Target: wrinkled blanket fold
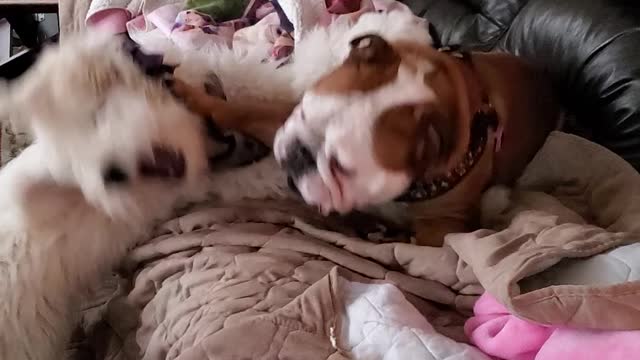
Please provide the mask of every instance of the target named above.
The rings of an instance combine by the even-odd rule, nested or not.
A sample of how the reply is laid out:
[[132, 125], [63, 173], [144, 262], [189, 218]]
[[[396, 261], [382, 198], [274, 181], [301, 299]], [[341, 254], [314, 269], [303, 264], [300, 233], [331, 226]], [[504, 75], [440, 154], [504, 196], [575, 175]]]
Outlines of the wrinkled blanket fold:
[[[322, 232], [291, 215], [302, 213], [292, 208], [285, 212], [261, 202], [259, 213], [250, 207], [219, 205], [193, 212], [165, 224], [162, 235], [134, 250], [129, 257], [127, 264], [134, 285], [130, 292], [112, 300], [106, 318], [121, 325], [110, 338], [110, 354], [128, 354], [133, 358], [142, 353], [144, 359], [267, 358], [325, 359], [350, 350], [340, 333], [341, 310], [336, 310], [344, 300], [337, 284], [341, 281], [394, 284], [408, 301], [405, 308], [414, 308], [427, 319], [422, 327], [429, 338], [440, 337], [442, 342], [449, 342], [448, 353], [476, 351], [451, 339], [464, 339], [462, 328], [465, 317], [452, 309], [442, 309], [434, 303], [456, 305], [456, 294], [438, 281], [405, 275], [400, 269], [413, 263], [401, 264], [393, 253], [403, 254], [402, 244], [377, 244], [332, 233], [323, 240], [305, 231]], [[241, 336], [252, 340], [244, 346], [230, 346]], [[448, 261], [445, 249], [439, 249], [443, 255], [430, 255], [435, 260]], [[140, 323], [125, 320], [139, 317]], [[444, 355], [432, 355], [434, 360]]]
[[[466, 274], [473, 274], [481, 285], [517, 316], [537, 323], [595, 329], [618, 330], [640, 329], [640, 283], [633, 277], [640, 265], [640, 259], [626, 259], [627, 263], [602, 261], [599, 273], [586, 271], [587, 259], [598, 253], [612, 260], [609, 252], [617, 247], [637, 243], [640, 239], [640, 176], [630, 165], [613, 153], [584, 139], [562, 133], [553, 133], [520, 179], [516, 190], [510, 192], [510, 198], [492, 200], [505, 203], [504, 209], [489, 222], [506, 224], [503, 230], [482, 230], [467, 234], [456, 234], [448, 236], [447, 243], [460, 258], [460, 269], [468, 268]], [[624, 280], [604, 284], [599, 279], [604, 274], [615, 273], [621, 264], [629, 268]], [[584, 274], [583, 278], [564, 283], [553, 280], [576, 278], [568, 274]]]

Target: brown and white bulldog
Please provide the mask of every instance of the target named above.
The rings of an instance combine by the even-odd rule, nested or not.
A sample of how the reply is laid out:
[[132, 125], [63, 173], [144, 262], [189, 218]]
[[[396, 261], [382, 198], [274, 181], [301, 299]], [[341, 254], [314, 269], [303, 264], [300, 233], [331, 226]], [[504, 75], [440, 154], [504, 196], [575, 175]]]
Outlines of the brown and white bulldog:
[[559, 112], [550, 81], [541, 73], [517, 57], [503, 53], [459, 53], [439, 51], [427, 45], [405, 41], [388, 42], [379, 35], [364, 35], [351, 40], [351, 52], [343, 63], [320, 79], [306, 91], [298, 104], [235, 104], [208, 97], [201, 91], [177, 82], [175, 89], [193, 109], [216, 119], [220, 126], [240, 131], [273, 145], [276, 158], [306, 202], [317, 207], [324, 213], [336, 212], [344, 213], [395, 200], [408, 202], [418, 244], [440, 246], [447, 233], [468, 231], [477, 226], [477, 211], [482, 193], [490, 184], [512, 184], [541, 146], [549, 132], [557, 126]]

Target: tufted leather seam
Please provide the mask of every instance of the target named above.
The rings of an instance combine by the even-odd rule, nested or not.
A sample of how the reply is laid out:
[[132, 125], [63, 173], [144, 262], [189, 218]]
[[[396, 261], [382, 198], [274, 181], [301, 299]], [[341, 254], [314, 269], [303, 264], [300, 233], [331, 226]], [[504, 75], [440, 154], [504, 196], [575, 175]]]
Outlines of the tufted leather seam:
[[[579, 66], [575, 74], [580, 74], [584, 73], [584, 69], [588, 64], [592, 62], [595, 57], [604, 50], [615, 41], [622, 37], [631, 33], [640, 32], [640, 28], [632, 28], [619, 33], [604, 41], [593, 50]], [[575, 87], [575, 83], [570, 83], [569, 89]], [[572, 79], [574, 82], [577, 81], [578, 75], [576, 78]]]
[[525, 1], [520, 4], [517, 9], [507, 23], [503, 23], [492, 16], [481, 6], [473, 4], [468, 4], [464, 5], [469, 8], [475, 13], [482, 16], [488, 20], [493, 24], [499, 28], [503, 30], [501, 35], [498, 40], [500, 40], [504, 34], [508, 31], [515, 20], [520, 14], [525, 7], [529, 4], [529, 1]]
[[[496, 41], [493, 45], [492, 50], [496, 50], [496, 49], [502, 42], [511, 29], [513, 25], [517, 20], [518, 22], [518, 18], [522, 16], [523, 12], [523, 11], [527, 6], [533, 2], [534, 1], [528, 1], [521, 6], [520, 7], [517, 12], [513, 17], [509, 25]], [[501, 47], [503, 51], [504, 50], [504, 46], [499, 46]]]
[[[521, 4], [514, 13], [514, 14], [511, 18], [509, 24], [504, 24], [505, 28], [505, 30], [502, 35], [506, 34], [516, 19], [522, 12], [523, 9], [528, 5], [530, 1], [526, 1]], [[501, 37], [499, 40], [503, 37], [501, 35]]]
[[[459, 24], [469, 19], [480, 17], [484, 19], [489, 23], [497, 28], [500, 35], [497, 39], [500, 39], [508, 29], [486, 14], [479, 10], [477, 11], [473, 9], [471, 5], [461, 0], [453, 0], [466, 11], [465, 13], [456, 18], [455, 22], [449, 25], [448, 31], [441, 29], [434, 29], [438, 37], [438, 42], [440, 46], [458, 45], [460, 44], [443, 43], [443, 36], [446, 32], [450, 33], [454, 30], [460, 30]], [[431, 2], [426, 5], [424, 9], [415, 13], [419, 16], [429, 20], [429, 14], [436, 2]], [[497, 41], [487, 42], [493, 48], [497, 42]]]
[[[500, 27], [484, 17], [485, 16], [479, 15], [483, 17], [490, 23], [497, 28], [497, 31], [500, 35], [494, 40], [490, 40], [486, 41], [479, 39], [481, 43], [475, 44], [467, 48], [470, 50], [477, 50], [479, 45], [480, 48], [484, 48], [485, 46], [489, 46], [489, 49], [494, 48], [497, 42], [506, 31], [502, 30]], [[464, 23], [466, 20], [475, 18], [477, 20], [476, 14], [470, 14], [472, 13], [459, 17], [458, 17], [452, 27], [452, 29], [456, 29], [459, 30], [463, 28], [458, 26], [460, 23]], [[442, 43], [441, 46], [457, 46], [461, 44], [454, 42], [453, 44], [450, 40], [446, 43]], [[464, 32], [471, 32], [468, 27]], [[455, 31], [449, 31], [449, 38], [452, 33]]]
[[[471, 3], [465, 2], [458, 0], [459, 3], [462, 3], [472, 11], [471, 15], [481, 16], [494, 25], [500, 29], [501, 29], [503, 34], [510, 25], [500, 23], [498, 20], [491, 16], [480, 6]], [[513, 20], [516, 16], [511, 19]]]
[[[570, 79], [567, 88], [576, 88], [576, 83], [585, 80], [584, 76], [582, 76], [585, 72], [585, 68], [590, 65], [597, 56], [608, 48], [612, 44], [621, 38], [627, 35], [640, 32], [640, 28], [635, 27], [618, 33], [601, 43], [586, 56], [585, 60], [580, 63], [575, 73], [576, 75]], [[594, 134], [592, 135], [594, 139], [601, 143], [606, 143], [607, 140], [611, 141], [610, 137], [615, 136], [619, 137], [615, 141], [616, 145], [619, 149], [625, 146], [621, 144], [620, 136], [626, 135], [618, 130], [622, 127], [625, 120], [629, 121], [629, 117], [620, 119], [617, 123], [609, 124], [609, 126], [613, 125], [613, 128], [600, 128], [599, 131], [605, 131], [605, 133], [598, 136]], [[609, 92], [608, 94], [600, 94], [597, 100], [607, 103], [611, 101], [605, 99], [610, 96], [619, 97], [614, 93], [626, 91], [626, 89], [622, 89], [616, 84], [610, 84], [611, 87], [616, 87], [617, 89]], [[620, 80], [619, 83], [625, 82], [624, 80]]]

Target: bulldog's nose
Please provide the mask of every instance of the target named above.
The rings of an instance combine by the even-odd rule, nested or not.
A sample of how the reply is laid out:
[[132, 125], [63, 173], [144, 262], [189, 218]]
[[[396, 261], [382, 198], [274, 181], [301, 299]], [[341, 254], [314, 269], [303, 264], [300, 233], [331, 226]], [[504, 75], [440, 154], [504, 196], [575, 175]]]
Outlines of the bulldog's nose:
[[299, 178], [306, 173], [307, 173], [316, 169], [316, 160], [309, 148], [300, 141], [298, 139], [288, 146], [286, 153], [287, 155], [281, 163], [281, 165], [289, 176], [294, 180]]

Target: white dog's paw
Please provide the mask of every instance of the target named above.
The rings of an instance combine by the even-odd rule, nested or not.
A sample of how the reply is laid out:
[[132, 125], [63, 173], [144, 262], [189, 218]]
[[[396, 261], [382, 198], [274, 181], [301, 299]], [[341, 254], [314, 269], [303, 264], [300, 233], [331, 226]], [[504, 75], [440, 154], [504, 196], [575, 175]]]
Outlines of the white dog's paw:
[[482, 225], [486, 227], [492, 227], [502, 222], [503, 218], [508, 211], [511, 205], [511, 198], [512, 190], [505, 186], [495, 186], [488, 189], [483, 195], [481, 201], [481, 213]]

